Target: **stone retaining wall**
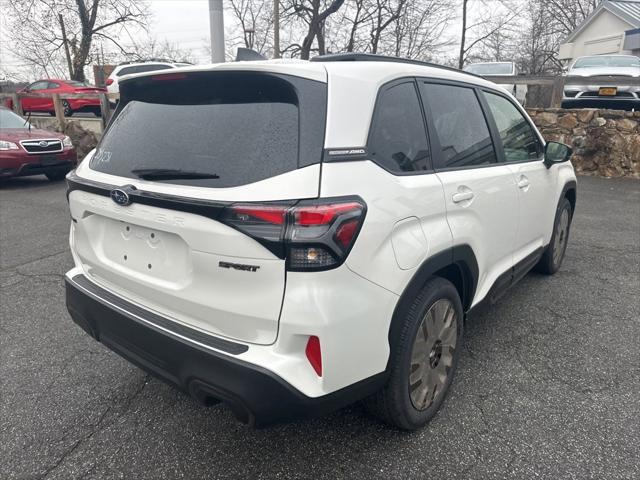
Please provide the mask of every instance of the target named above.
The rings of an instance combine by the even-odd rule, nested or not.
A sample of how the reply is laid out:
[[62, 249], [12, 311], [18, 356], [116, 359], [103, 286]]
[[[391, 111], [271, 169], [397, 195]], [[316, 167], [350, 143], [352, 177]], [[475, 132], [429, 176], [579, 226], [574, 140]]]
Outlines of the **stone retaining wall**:
[[614, 110], [582, 109], [567, 110], [561, 109], [526, 109], [546, 140], [560, 141], [569, 145], [575, 150], [571, 161], [578, 173], [611, 177], [627, 176], [640, 178], [640, 112], [629, 112]]

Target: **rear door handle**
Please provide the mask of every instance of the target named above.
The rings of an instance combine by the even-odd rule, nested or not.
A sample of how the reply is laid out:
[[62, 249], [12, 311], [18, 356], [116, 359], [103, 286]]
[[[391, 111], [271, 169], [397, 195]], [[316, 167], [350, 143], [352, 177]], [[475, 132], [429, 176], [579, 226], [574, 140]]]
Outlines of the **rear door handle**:
[[452, 199], [454, 203], [458, 203], [470, 200], [474, 198], [474, 193], [471, 191], [467, 191], [463, 192], [460, 192], [453, 194]]
[[527, 177], [525, 176], [521, 176], [517, 183], [518, 188], [523, 189], [527, 188], [530, 184]]

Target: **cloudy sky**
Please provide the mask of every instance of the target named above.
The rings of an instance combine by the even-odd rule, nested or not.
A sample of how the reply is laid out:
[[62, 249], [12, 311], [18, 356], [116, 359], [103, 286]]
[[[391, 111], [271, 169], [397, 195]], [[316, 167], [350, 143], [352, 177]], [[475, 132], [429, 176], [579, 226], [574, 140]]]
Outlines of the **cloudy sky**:
[[167, 40], [183, 49], [192, 51], [193, 56], [199, 63], [208, 61], [208, 54], [204, 49], [209, 36], [209, 19], [208, 0], [151, 0], [150, 5], [153, 16], [150, 28], [160, 42]]

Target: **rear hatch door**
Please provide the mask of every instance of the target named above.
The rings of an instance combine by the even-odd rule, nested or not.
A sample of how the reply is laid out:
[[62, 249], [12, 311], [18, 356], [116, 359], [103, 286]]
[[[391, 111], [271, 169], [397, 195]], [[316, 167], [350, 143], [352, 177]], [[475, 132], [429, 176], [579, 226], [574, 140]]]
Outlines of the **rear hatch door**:
[[[275, 342], [286, 277], [284, 254], [281, 249], [284, 234], [277, 219], [298, 199], [318, 197], [326, 105], [326, 82], [271, 72], [208, 71], [157, 75], [129, 80], [121, 83], [121, 102], [114, 118], [92, 157], [83, 163], [70, 180], [69, 200], [73, 222], [72, 246], [77, 261], [90, 279], [126, 298], [175, 321], [200, 330], [244, 342], [267, 344]], [[250, 207], [259, 201], [262, 209], [257, 215]]]

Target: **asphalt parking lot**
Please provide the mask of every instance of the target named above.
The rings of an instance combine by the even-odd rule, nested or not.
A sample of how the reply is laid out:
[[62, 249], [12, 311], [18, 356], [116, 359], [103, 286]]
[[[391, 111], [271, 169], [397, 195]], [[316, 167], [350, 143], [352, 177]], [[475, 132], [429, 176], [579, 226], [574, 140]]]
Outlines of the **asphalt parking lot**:
[[63, 273], [72, 265], [67, 243], [69, 221], [63, 184], [37, 177], [5, 181], [0, 187], [0, 479], [150, 478], [296, 478], [335, 479], [473, 478], [638, 479], [640, 470], [640, 180], [579, 178], [578, 209], [563, 269], [552, 278], [531, 273], [495, 306], [473, 317], [466, 328], [465, 346], [451, 394], [436, 418], [424, 430], [410, 434], [392, 430], [368, 416], [360, 406], [349, 407], [324, 418], [256, 430], [241, 425], [221, 406], [207, 408], [140, 371], [90, 338], [68, 318], [64, 303]]

